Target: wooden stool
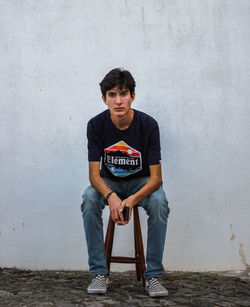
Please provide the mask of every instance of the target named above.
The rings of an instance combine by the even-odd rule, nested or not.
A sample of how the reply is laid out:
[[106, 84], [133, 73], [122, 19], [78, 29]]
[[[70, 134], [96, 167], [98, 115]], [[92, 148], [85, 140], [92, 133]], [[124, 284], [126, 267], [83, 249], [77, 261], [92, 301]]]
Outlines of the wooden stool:
[[145, 265], [145, 261], [143, 245], [141, 230], [139, 214], [138, 213], [138, 207], [134, 205], [133, 209], [134, 223], [134, 237], [135, 253], [135, 257], [112, 256], [112, 252], [114, 232], [115, 224], [111, 218], [111, 216], [109, 217], [109, 221], [105, 240], [106, 258], [107, 270], [108, 268], [108, 275], [110, 271], [110, 262], [119, 263], [135, 263], [137, 276], [138, 281], [142, 280], [144, 286], [145, 285], [144, 272], [146, 268]]

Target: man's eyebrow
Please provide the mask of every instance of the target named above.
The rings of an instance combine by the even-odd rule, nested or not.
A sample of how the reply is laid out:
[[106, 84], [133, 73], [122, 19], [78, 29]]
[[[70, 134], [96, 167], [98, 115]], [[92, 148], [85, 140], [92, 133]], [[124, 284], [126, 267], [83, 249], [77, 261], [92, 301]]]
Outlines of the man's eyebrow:
[[107, 92], [108, 94], [113, 93], [111, 94], [116, 93], [124, 93], [129, 91], [129, 89], [121, 89], [123, 90], [115, 91], [117, 90], [113, 91], [111, 90]]

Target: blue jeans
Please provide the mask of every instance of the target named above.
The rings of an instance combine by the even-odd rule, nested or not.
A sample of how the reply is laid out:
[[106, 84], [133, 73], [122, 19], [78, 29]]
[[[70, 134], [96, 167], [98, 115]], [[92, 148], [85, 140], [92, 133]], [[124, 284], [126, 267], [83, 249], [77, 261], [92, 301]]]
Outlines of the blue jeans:
[[[138, 205], [144, 208], [148, 216], [148, 234], [147, 241], [146, 264], [147, 264], [144, 276], [146, 278], [163, 275], [164, 269], [162, 261], [166, 235], [168, 214], [170, 210], [168, 206], [168, 202], [165, 193], [162, 188], [160, 188], [148, 197], [142, 200]], [[81, 207], [82, 214], [85, 233], [87, 244], [89, 260], [90, 275], [107, 274], [105, 249], [104, 245], [103, 226], [102, 211], [107, 203], [104, 197], [96, 189], [91, 186], [89, 186], [85, 191], [82, 197], [83, 201]], [[146, 184], [150, 177], [143, 177], [134, 179], [127, 181], [121, 180], [117, 182], [105, 177], [104, 179], [107, 184], [122, 200], [135, 193]]]

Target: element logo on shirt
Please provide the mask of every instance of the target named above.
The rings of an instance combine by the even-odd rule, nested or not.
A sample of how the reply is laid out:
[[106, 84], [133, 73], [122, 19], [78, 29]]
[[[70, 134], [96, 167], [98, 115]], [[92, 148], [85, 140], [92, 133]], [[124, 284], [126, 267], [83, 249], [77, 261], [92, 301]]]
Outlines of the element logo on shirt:
[[141, 153], [130, 146], [123, 141], [121, 141], [113, 145], [112, 145], [104, 150], [104, 163], [107, 168], [114, 176], [121, 177], [125, 177], [134, 174], [142, 169], [141, 157]]

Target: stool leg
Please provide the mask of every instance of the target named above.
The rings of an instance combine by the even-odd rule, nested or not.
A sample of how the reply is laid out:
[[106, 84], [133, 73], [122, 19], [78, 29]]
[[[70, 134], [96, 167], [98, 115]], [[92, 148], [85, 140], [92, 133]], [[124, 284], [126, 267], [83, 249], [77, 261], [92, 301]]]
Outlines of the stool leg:
[[138, 237], [137, 228], [138, 228], [137, 224], [136, 209], [137, 209], [135, 206], [133, 211], [134, 217], [134, 240], [135, 254], [136, 262], [135, 264], [136, 268], [137, 280], [140, 281], [141, 279], [141, 275], [139, 261], [140, 261], [139, 254]]
[[106, 258], [106, 264], [108, 272], [108, 276], [109, 275], [110, 269], [110, 263], [112, 251], [113, 243], [114, 232], [115, 224], [110, 215], [109, 220], [106, 235], [105, 240]]
[[139, 207], [134, 207], [134, 231], [135, 245], [135, 249], [136, 257], [138, 260], [137, 264], [136, 262], [137, 280], [141, 280], [142, 278], [143, 284], [144, 286], [145, 284], [144, 273], [146, 269], [145, 265], [145, 261], [143, 245], [141, 230], [139, 217], [138, 208]]

